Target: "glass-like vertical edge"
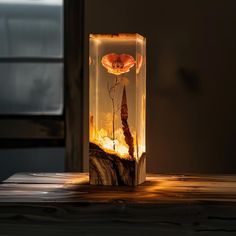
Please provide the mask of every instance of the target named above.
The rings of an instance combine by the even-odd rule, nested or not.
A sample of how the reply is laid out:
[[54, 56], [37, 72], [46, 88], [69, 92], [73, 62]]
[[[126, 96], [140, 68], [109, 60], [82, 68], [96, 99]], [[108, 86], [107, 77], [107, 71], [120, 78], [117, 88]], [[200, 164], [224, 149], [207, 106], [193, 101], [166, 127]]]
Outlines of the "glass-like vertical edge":
[[136, 142], [137, 148], [136, 155], [137, 153], [137, 158], [141, 158], [142, 154], [146, 152], [146, 38], [142, 37], [142, 36], [137, 34], [138, 36], [136, 40]]
[[97, 76], [97, 67], [96, 62], [97, 62], [96, 58], [98, 53], [97, 52], [98, 48], [97, 44], [98, 44], [97, 40], [93, 36], [91, 33], [89, 36], [89, 139], [90, 143], [93, 139], [94, 141], [96, 126], [97, 122], [94, 120], [97, 119], [98, 99], [96, 99], [97, 83], [96, 84]]

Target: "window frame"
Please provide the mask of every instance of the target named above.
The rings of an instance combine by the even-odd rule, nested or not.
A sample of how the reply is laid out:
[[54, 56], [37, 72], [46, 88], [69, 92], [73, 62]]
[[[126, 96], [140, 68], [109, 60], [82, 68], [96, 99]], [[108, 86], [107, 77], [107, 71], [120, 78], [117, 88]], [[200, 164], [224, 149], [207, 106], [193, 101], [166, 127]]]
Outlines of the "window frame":
[[34, 58], [0, 58], [0, 62], [46, 62], [62, 62], [64, 66], [64, 98], [63, 115], [0, 115], [0, 148], [16, 148], [49, 147], [66, 147], [65, 170], [68, 171], [81, 171], [83, 168], [83, 122], [83, 98], [84, 82], [83, 78], [84, 28], [84, 0], [64, 0], [64, 28], [63, 32], [64, 44], [64, 58], [44, 58], [40, 59]]

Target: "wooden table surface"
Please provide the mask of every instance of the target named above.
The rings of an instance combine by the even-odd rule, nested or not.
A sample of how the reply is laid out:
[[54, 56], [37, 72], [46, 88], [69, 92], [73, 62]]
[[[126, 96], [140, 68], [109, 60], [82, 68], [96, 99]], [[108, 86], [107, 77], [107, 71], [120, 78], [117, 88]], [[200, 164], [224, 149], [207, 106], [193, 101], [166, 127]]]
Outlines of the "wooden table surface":
[[199, 175], [148, 175], [147, 180], [144, 184], [136, 187], [92, 186], [88, 185], [88, 173], [19, 173], [10, 177], [0, 185], [0, 235], [73, 235], [80, 233], [87, 235], [158, 235], [212, 235], [236, 235], [236, 176], [224, 175], [225, 176], [213, 175], [209, 176]]

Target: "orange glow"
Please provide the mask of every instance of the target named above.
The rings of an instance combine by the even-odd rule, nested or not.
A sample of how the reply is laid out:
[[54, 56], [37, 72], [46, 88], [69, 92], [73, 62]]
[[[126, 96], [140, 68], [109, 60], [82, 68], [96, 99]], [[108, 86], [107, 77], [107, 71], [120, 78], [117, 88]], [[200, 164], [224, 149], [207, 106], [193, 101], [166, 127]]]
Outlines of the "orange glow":
[[90, 34], [89, 67], [89, 95], [90, 129], [89, 142], [98, 145], [104, 152], [115, 155], [122, 158], [133, 160], [138, 160], [145, 153], [146, 111], [146, 42], [145, 38], [137, 34], [126, 34], [108, 35]]
[[120, 55], [113, 53], [103, 56], [101, 61], [102, 65], [107, 69], [109, 73], [116, 75], [120, 75], [129, 72], [131, 68], [135, 65], [135, 61], [133, 57], [131, 55], [125, 54], [120, 54]]
[[[128, 146], [125, 141], [122, 128], [120, 128], [115, 131], [115, 136], [116, 138], [113, 142], [113, 139], [109, 136], [109, 132], [105, 129], [102, 128], [102, 129], [95, 131], [93, 123], [93, 119], [91, 115], [90, 118], [90, 142], [91, 142], [97, 145], [106, 152], [110, 154], [114, 154], [120, 156], [121, 158], [128, 159], [132, 159], [129, 155], [129, 150]], [[139, 149], [140, 153], [141, 153], [145, 152], [145, 147], [139, 145]], [[136, 143], [135, 136], [136, 138], [136, 133], [134, 132], [133, 131], [132, 135], [134, 138], [134, 143]], [[113, 145], [115, 141], [116, 150], [113, 150]], [[136, 152], [134, 156], [136, 160], [138, 160], [137, 156]]]
[[138, 74], [139, 73], [143, 63], [143, 56], [139, 53], [138, 52], [137, 58], [136, 73]]

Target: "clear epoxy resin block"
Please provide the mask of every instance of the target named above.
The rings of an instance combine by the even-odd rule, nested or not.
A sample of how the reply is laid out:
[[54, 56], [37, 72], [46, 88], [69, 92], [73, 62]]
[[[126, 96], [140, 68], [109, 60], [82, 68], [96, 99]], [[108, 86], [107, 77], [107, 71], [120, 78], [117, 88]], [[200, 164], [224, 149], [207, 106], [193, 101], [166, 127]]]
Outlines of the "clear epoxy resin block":
[[89, 139], [90, 143], [89, 157], [90, 173], [90, 183], [100, 185], [136, 185], [145, 181], [146, 171], [145, 135], [146, 125], [146, 42], [145, 38], [138, 34], [126, 34], [110, 35], [90, 34], [90, 41], [89, 65], [90, 75], [90, 115], [89, 119], [90, 131]]

